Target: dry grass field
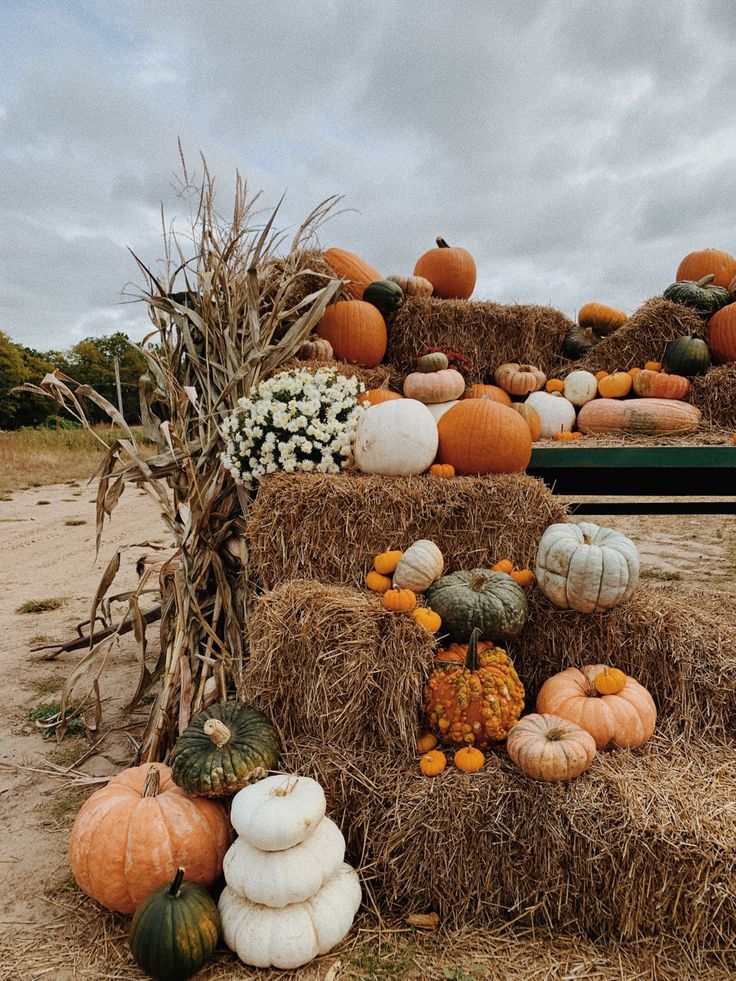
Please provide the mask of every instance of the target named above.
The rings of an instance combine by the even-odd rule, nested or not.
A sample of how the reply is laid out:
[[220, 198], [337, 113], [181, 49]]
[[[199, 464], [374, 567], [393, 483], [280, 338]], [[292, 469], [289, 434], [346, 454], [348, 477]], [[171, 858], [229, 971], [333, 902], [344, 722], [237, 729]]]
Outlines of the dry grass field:
[[[102, 570], [120, 544], [165, 539], [156, 508], [145, 494], [128, 488], [106, 531], [100, 556], [94, 555], [94, 486], [84, 486], [99, 461], [99, 453], [78, 430], [24, 435], [13, 440], [0, 433], [2, 497], [0, 504], [0, 553], [5, 557], [0, 664], [5, 693], [0, 745], [0, 821], [4, 830], [0, 847], [3, 888], [0, 898], [0, 981], [51, 981], [115, 979], [129, 981], [145, 977], [130, 960], [126, 942], [128, 919], [103, 911], [76, 889], [67, 868], [66, 841], [77, 808], [98, 782], [115, 773], [130, 760], [146, 709], [130, 717], [123, 708], [135, 674], [132, 640], [127, 636], [109, 658], [102, 689], [104, 716], [100, 730], [88, 736], [73, 731], [60, 743], [43, 737], [43, 724], [58, 700], [62, 683], [80, 655], [71, 653], [50, 661], [29, 649], [55, 639], [68, 638], [85, 616]], [[468, 929], [461, 934], [426, 933], [404, 922], [385, 922], [366, 910], [343, 948], [297, 973], [248, 971], [223, 950], [198, 977], [207, 979], [296, 977], [304, 981], [352, 979], [412, 979], [416, 981], [587, 979], [591, 981], [672, 981], [684, 978], [723, 981], [732, 975], [715, 961], [709, 968], [695, 967], [688, 950], [673, 937], [624, 948], [583, 938], [512, 935], [508, 932]], [[642, 552], [643, 576], [665, 589], [697, 582], [717, 591], [732, 592], [736, 589], [736, 516], [651, 516], [601, 518], [633, 537]], [[120, 591], [135, 581], [136, 548], [124, 552]]]

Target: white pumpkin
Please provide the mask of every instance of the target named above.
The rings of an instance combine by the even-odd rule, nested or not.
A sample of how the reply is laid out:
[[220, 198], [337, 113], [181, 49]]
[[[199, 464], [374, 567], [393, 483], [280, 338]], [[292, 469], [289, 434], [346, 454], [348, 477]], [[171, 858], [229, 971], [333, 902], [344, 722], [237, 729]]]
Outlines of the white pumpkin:
[[620, 532], [589, 522], [574, 523], [556, 523], [546, 528], [539, 545], [534, 569], [537, 584], [546, 597], [557, 607], [587, 613], [607, 610], [627, 600], [633, 592], [639, 577], [639, 555], [635, 544]]
[[317, 893], [327, 881], [335, 875], [343, 864], [345, 852], [345, 840], [338, 826], [326, 816], [305, 840], [287, 849], [276, 851], [266, 851], [256, 848], [240, 837], [230, 846], [224, 858], [223, 869], [227, 884], [239, 895], [253, 902], [275, 907], [282, 907], [292, 903], [304, 901]]
[[538, 391], [530, 394], [526, 399], [526, 403], [537, 411], [541, 424], [541, 437], [551, 437], [556, 433], [562, 431], [571, 431], [575, 423], [576, 417], [575, 407], [564, 396]]
[[444, 413], [457, 404], [458, 404], [458, 399], [426, 405], [437, 423]]
[[305, 840], [325, 817], [326, 803], [324, 792], [318, 782], [308, 777], [286, 774], [278, 774], [263, 779], [240, 790], [232, 800], [230, 820], [235, 831], [251, 845], [265, 851], [276, 851], [290, 848]]
[[428, 407], [415, 399], [403, 398], [385, 402], [369, 407], [362, 416], [356, 428], [353, 450], [355, 464], [362, 472], [394, 476], [418, 474], [428, 469], [436, 457], [438, 445], [437, 425]]
[[576, 407], [580, 407], [596, 397], [598, 388], [598, 381], [593, 373], [582, 369], [578, 369], [571, 372], [564, 380], [564, 397]]
[[405, 551], [400, 559], [393, 575], [393, 586], [400, 588], [407, 588], [417, 592], [423, 592], [442, 575], [444, 567], [444, 558], [438, 546], [430, 540], [417, 540]]
[[357, 874], [348, 864], [343, 864], [336, 874], [311, 899], [276, 909], [253, 903], [235, 893], [229, 885], [225, 887], [218, 903], [225, 943], [246, 964], [256, 967], [273, 967], [281, 969], [295, 969], [328, 952], [347, 935], [361, 902], [361, 888]]

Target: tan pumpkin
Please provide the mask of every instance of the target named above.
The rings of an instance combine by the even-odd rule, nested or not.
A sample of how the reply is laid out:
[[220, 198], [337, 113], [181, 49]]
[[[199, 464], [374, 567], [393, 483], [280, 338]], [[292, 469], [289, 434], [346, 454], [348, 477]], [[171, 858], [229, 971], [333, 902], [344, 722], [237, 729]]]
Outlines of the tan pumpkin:
[[468, 299], [471, 295], [476, 283], [476, 266], [472, 255], [464, 248], [450, 247], [443, 238], [437, 237], [437, 247], [426, 252], [417, 260], [413, 275], [425, 278], [432, 283], [434, 295], [446, 299]]
[[471, 385], [464, 396], [465, 399], [484, 398], [488, 398], [499, 403], [510, 407], [513, 403], [508, 393], [498, 386], [494, 385], [477, 383]]
[[581, 408], [577, 420], [578, 429], [584, 433], [628, 433], [644, 435], [656, 435], [662, 433], [687, 433], [696, 431], [700, 425], [701, 411], [693, 405], [678, 400], [649, 398], [621, 399], [602, 398], [590, 402]]
[[711, 284], [712, 286], [728, 288], [730, 282], [736, 275], [736, 258], [724, 251], [713, 249], [705, 249], [690, 253], [681, 261], [676, 271], [675, 280], [680, 281], [687, 280], [696, 282], [711, 274], [715, 277]]
[[535, 391], [539, 391], [545, 386], [547, 379], [544, 372], [532, 365], [515, 363], [504, 363], [497, 368], [494, 373], [494, 379], [497, 385], [509, 394], [517, 396], [523, 396]]
[[406, 296], [430, 297], [433, 292], [433, 287], [431, 282], [422, 276], [392, 276], [385, 277], [389, 280], [398, 284]]
[[326, 339], [318, 337], [312, 337], [302, 343], [296, 354], [296, 358], [300, 360], [314, 360], [331, 361], [334, 357], [334, 352], [331, 344]]
[[364, 289], [372, 283], [382, 279], [380, 272], [356, 254], [339, 248], [330, 248], [324, 252], [323, 258], [339, 278], [347, 281], [345, 288], [349, 294], [358, 300], [362, 299]]
[[607, 665], [595, 664], [577, 668], [571, 667], [555, 675], [544, 683], [537, 697], [537, 712], [559, 716], [578, 725], [592, 735], [599, 750], [609, 746], [636, 748], [647, 742], [653, 734], [657, 716], [656, 706], [649, 692], [633, 678], [627, 676], [625, 686], [615, 694], [601, 694], [596, 690], [595, 680], [599, 673], [610, 670]]
[[367, 367], [374, 367], [380, 363], [386, 352], [387, 340], [386, 324], [380, 311], [373, 305], [363, 301], [338, 301], [328, 306], [317, 326], [317, 334], [328, 341], [332, 346], [336, 357], [351, 364], [355, 364]]
[[454, 369], [449, 368], [429, 373], [423, 372], [414, 372], [409, 374], [404, 381], [403, 392], [405, 397], [414, 399], [425, 404], [431, 404], [442, 403], [457, 399], [462, 395], [465, 389], [465, 381], [461, 373]]
[[509, 408], [486, 398], [462, 400], [442, 416], [437, 425], [439, 439], [438, 462], [452, 464], [459, 474], [477, 474], [521, 472], [528, 466], [531, 456], [532, 443], [529, 428], [519, 414]]
[[170, 768], [161, 764], [143, 764], [123, 771], [90, 796], [77, 814], [69, 840], [68, 851], [72, 873], [81, 890], [110, 910], [130, 915], [154, 889], [171, 882], [180, 865], [185, 867], [188, 881], [210, 888], [221, 874], [223, 859], [232, 839], [227, 813], [219, 802], [189, 795], [172, 782]]
[[403, 396], [398, 393], [385, 389], [369, 389], [361, 394], [357, 400], [364, 405], [377, 405], [387, 401], [401, 399]]
[[606, 335], [616, 330], [628, 322], [628, 317], [624, 312], [600, 303], [594, 302], [583, 305], [578, 314], [578, 323], [582, 329], [589, 328], [599, 335]]
[[509, 732], [506, 745], [509, 757], [528, 776], [541, 781], [563, 781], [575, 778], [589, 768], [596, 754], [596, 745], [593, 736], [579, 726], [555, 715], [534, 713], [521, 718]]
[[628, 372], [616, 371], [601, 378], [598, 382], [598, 394], [603, 398], [625, 398], [630, 394], [633, 383], [632, 377]]
[[536, 442], [541, 437], [541, 420], [537, 411], [525, 402], [519, 403], [512, 403], [512, 407], [525, 421], [530, 431], [532, 442]]
[[444, 559], [441, 551], [434, 542], [427, 540], [418, 540], [405, 550], [396, 567], [393, 577], [394, 587], [412, 589], [415, 593], [424, 591], [441, 576], [444, 569]]
[[639, 371], [633, 381], [633, 390], [639, 397], [681, 400], [687, 397], [690, 390], [691, 384], [687, 378], [674, 374], [665, 373], [660, 371], [650, 371], [645, 369]]
[[726, 305], [719, 310], [708, 320], [708, 347], [714, 360], [721, 363], [736, 361], [736, 302]]

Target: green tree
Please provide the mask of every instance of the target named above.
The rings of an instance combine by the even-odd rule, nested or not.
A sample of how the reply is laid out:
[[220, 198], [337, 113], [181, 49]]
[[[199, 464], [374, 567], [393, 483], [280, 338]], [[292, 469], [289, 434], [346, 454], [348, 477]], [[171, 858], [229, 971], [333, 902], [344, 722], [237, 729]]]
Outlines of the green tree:
[[22, 398], [22, 394], [11, 392], [14, 387], [20, 385], [26, 380], [23, 359], [18, 345], [13, 342], [8, 335], [0, 331], [0, 428], [15, 428], [15, 418], [19, 403]]
[[[107, 337], [87, 338], [79, 342], [64, 355], [59, 367], [76, 381], [90, 385], [115, 406], [118, 402], [115, 375], [115, 358], [117, 357], [120, 371], [123, 413], [128, 422], [138, 422], [140, 418], [138, 388], [140, 376], [146, 372], [147, 364], [144, 356], [129, 340], [125, 334], [119, 332]], [[107, 421], [108, 417], [102, 410], [88, 402], [85, 407], [92, 421]]]

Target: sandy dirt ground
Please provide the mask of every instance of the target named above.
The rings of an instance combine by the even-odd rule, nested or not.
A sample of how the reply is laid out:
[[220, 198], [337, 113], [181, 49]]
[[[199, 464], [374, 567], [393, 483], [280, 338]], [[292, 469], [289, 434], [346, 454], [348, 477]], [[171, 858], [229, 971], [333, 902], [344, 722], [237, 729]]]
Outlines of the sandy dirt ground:
[[[86, 616], [102, 571], [118, 546], [166, 539], [155, 505], [141, 491], [127, 490], [106, 529], [100, 555], [95, 559], [93, 489], [83, 484], [43, 487], [13, 493], [11, 501], [0, 502], [0, 545], [4, 587], [0, 596], [0, 674], [5, 692], [5, 708], [0, 725], [0, 823], [5, 833], [0, 837], [0, 923], [16, 938], [27, 934], [31, 945], [35, 931], [65, 933], [70, 916], [66, 906], [54, 907], [53, 892], [69, 884], [65, 845], [75, 812], [91, 788], [76, 786], [61, 771], [69, 766], [91, 777], [104, 778], [116, 772], [132, 757], [135, 732], [146, 711], [132, 719], [122, 708], [134, 685], [133, 641], [124, 637], [119, 650], [112, 652], [102, 681], [103, 733], [96, 745], [79, 737], [45, 741], [28, 715], [41, 704], [58, 701], [61, 685], [80, 654], [65, 654], [53, 661], [28, 652], [31, 647], [47, 640], [67, 639]], [[642, 574], [665, 588], [670, 581], [686, 587], [692, 582], [731, 592], [736, 589], [736, 515], [585, 516], [618, 528], [635, 540], [642, 555]], [[25, 973], [22, 963], [0, 963], [0, 980], [79, 977], [72, 969]], [[135, 559], [144, 549], [132, 548], [124, 553], [118, 591], [135, 583]], [[17, 612], [23, 603], [48, 599], [61, 599], [59, 608], [39, 613]], [[151, 655], [155, 657], [155, 631], [150, 629]]]

